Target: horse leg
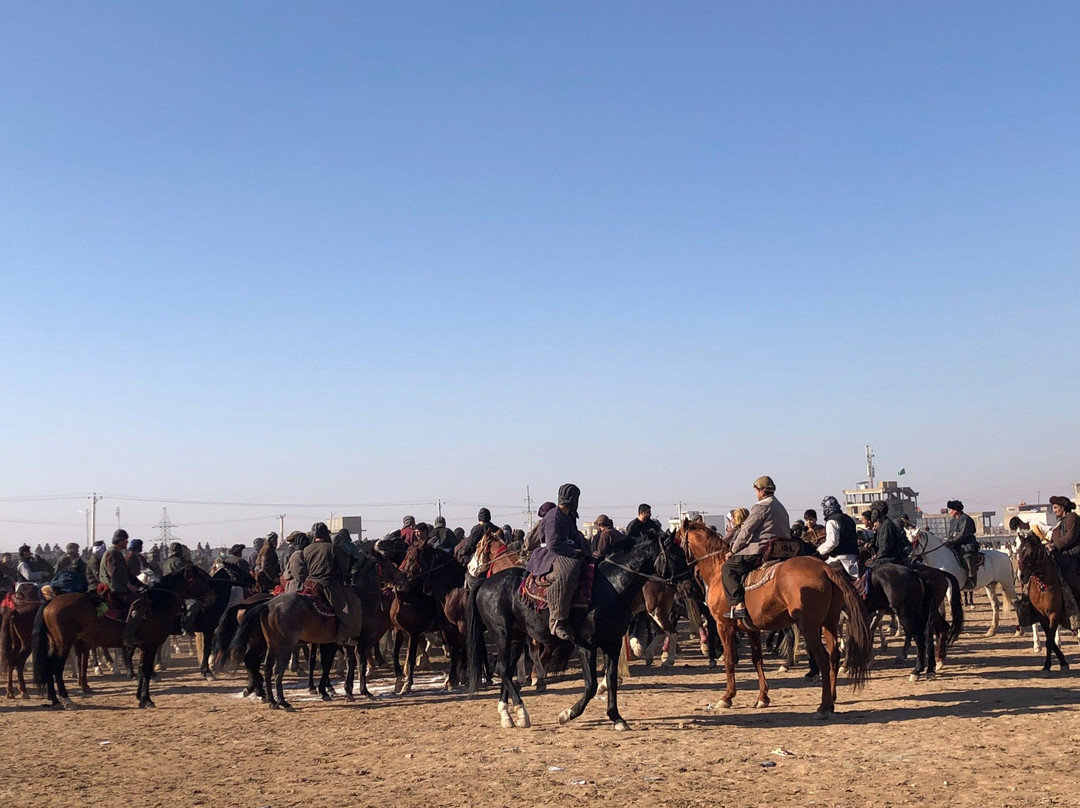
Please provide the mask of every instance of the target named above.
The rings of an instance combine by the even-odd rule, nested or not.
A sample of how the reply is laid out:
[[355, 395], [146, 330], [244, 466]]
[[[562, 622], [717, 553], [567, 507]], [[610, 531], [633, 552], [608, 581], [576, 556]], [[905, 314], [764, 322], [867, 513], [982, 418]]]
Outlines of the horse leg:
[[[560, 725], [565, 724], [582, 714], [589, 701], [593, 698], [597, 689], [596, 660], [597, 654], [595, 648], [591, 650], [581, 649], [580, 654], [585, 690], [583, 694], [572, 707], [559, 713], [558, 718]], [[613, 657], [611, 661], [613, 666], [609, 671], [613, 670], [617, 671], [617, 662]]]
[[748, 634], [751, 648], [751, 659], [758, 677], [759, 685], [758, 698], [754, 705], [755, 708], [768, 707], [770, 703], [768, 693], [769, 687], [765, 676], [760, 632], [751, 630]]
[[155, 705], [150, 696], [150, 680], [154, 671], [157, 649], [149, 652], [146, 646], [142, 646], [140, 650], [139, 683], [137, 688], [140, 708], [154, 708]]
[[533, 667], [531, 681], [537, 693], [545, 692], [546, 688], [546, 671], [542, 661], [542, 649], [538, 644], [528, 639], [529, 655], [532, 661]]
[[992, 612], [991, 624], [984, 636], [991, 636], [996, 633], [999, 625], [1000, 612], [1001, 612], [996, 595], [996, 588], [993, 582], [988, 582], [985, 587], [985, 591], [989, 599]]
[[[294, 708], [285, 698], [283, 690], [283, 679], [291, 653], [287, 648], [278, 652], [275, 656], [274, 664], [275, 672], [275, 685], [278, 705], [288, 712], [293, 712]], [[313, 658], [309, 663], [313, 665]]]
[[319, 644], [319, 652], [322, 663], [322, 671], [318, 688], [318, 691], [323, 701], [331, 701], [333, 697], [333, 689], [330, 684], [332, 670], [336, 654], [337, 647], [336, 643]]
[[308, 670], [308, 691], [310, 695], [317, 695], [319, 692], [316, 687], [314, 679], [315, 671], [316, 657], [320, 654], [321, 646], [314, 644], [308, 645], [308, 657], [309, 661]]
[[[821, 688], [822, 692], [820, 704], [813, 717], [820, 720], [827, 718], [834, 708], [833, 700], [835, 691], [835, 678], [836, 674], [832, 664], [832, 649], [827, 650], [822, 641], [822, 627], [808, 627], [804, 628], [804, 641], [806, 645], [807, 654], [815, 659], [821, 675]], [[835, 639], [830, 636], [830, 645], [835, 646]]]
[[397, 693], [403, 685], [404, 681], [404, 673], [400, 661], [400, 651], [406, 635], [402, 629], [394, 629], [393, 659], [393, 665], [395, 676], [394, 692]]
[[274, 664], [276, 657], [275, 653], [270, 643], [268, 643], [264, 661], [264, 688], [266, 701], [271, 709], [278, 709], [280, 705], [275, 697], [273, 675], [274, 677]]
[[618, 710], [617, 701], [618, 677], [618, 660], [623, 648], [619, 647], [613, 654], [605, 649], [605, 680], [607, 695], [607, 716], [613, 723], [613, 727], [618, 731], [626, 731], [630, 729], [628, 723], [623, 719]]
[[76, 649], [77, 658], [78, 682], [81, 692], [85, 695], [90, 695], [92, 692], [88, 682], [89, 651], [86, 647], [82, 649]]
[[[531, 720], [520, 695], [520, 690], [514, 682], [512, 673], [522, 652], [522, 642], [514, 639], [511, 634], [509, 626], [501, 625], [499, 634], [496, 638], [498, 658], [497, 663], [501, 680], [499, 712], [501, 726], [505, 728], [515, 727], [526, 728], [531, 727]], [[511, 703], [516, 713], [516, 719], [510, 714], [509, 707]]]
[[355, 700], [354, 691], [354, 687], [357, 669], [357, 660], [358, 656], [362, 658], [366, 656], [366, 646], [363, 641], [358, 639], [357, 645], [348, 645], [344, 647], [344, 655], [346, 663], [346, 672], [344, 685], [345, 693], [345, 699], [350, 702]]
[[414, 673], [417, 662], [418, 649], [423, 637], [423, 633], [417, 632], [415, 634], [410, 633], [408, 637], [408, 647], [406, 653], [404, 677], [401, 687], [398, 691], [398, 695], [405, 695], [411, 693], [413, 683]]
[[735, 641], [736, 637], [734, 623], [728, 619], [718, 620], [718, 633], [721, 638], [723, 649], [723, 655], [726, 679], [726, 689], [721, 698], [720, 702], [723, 707], [730, 708], [736, 692], [735, 670]]

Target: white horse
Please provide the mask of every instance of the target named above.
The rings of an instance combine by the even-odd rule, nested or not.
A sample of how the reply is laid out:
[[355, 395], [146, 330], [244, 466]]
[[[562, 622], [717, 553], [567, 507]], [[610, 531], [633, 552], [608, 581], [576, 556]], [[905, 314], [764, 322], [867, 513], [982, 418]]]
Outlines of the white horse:
[[[999, 625], [1000, 612], [996, 596], [995, 583], [1003, 590], [1006, 608], [1010, 608], [1017, 597], [1014, 584], [1015, 576], [1012, 561], [1007, 553], [996, 550], [979, 550], [983, 561], [978, 568], [975, 587], [984, 589], [989, 599], [993, 615], [986, 637], [995, 634]], [[909, 529], [908, 535], [913, 547], [913, 556], [928, 566], [947, 571], [963, 584], [968, 578], [967, 570], [940, 537], [930, 531]], [[953, 596], [950, 590], [949, 599]]]

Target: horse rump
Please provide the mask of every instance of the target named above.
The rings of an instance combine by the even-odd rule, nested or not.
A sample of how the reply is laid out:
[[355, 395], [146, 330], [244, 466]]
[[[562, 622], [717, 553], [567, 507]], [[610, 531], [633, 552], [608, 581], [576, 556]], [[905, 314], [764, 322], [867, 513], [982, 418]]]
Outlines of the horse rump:
[[246, 654], [254, 633], [257, 630], [261, 631], [261, 618], [271, 601], [268, 600], [247, 608], [243, 617], [239, 622], [236, 632], [228, 646], [228, 653], [224, 661], [223, 669], [227, 672], [233, 672], [243, 660]]

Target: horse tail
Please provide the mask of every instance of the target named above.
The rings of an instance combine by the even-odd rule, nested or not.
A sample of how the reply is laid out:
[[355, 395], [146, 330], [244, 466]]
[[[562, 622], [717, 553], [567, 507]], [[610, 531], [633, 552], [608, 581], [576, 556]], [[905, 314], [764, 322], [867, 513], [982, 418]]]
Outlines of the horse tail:
[[214, 634], [211, 649], [211, 657], [215, 660], [215, 664], [223, 663], [238, 627], [239, 621], [237, 617], [239, 611], [246, 608], [242, 603], [227, 608], [223, 613]]
[[869, 678], [872, 646], [872, 639], [869, 626], [869, 619], [863, 601], [845, 573], [824, 564], [827, 576], [840, 591], [843, 599], [844, 609], [848, 615], [849, 636], [845, 646], [845, 666], [851, 685], [856, 689], [861, 688]]
[[484, 635], [484, 628], [477, 601], [477, 593], [480, 587], [476, 586], [468, 590], [466, 605], [466, 638], [469, 690], [469, 695], [476, 695], [484, 675], [484, 664], [487, 651]]
[[261, 630], [261, 616], [271, 601], [266, 601], [247, 608], [228, 647], [228, 655], [225, 661], [225, 670], [231, 672], [235, 670], [246, 655], [249, 644], [256, 629]]
[[956, 640], [964, 627], [964, 615], [960, 585], [957, 578], [947, 571], [941, 570], [947, 578], [949, 583], [949, 590], [948, 597], [950, 605], [951, 615], [950, 628], [945, 639], [946, 645], [951, 646]]
[[2, 622], [0, 622], [0, 670], [7, 672], [15, 668], [14, 655], [13, 623], [16, 611], [12, 610], [4, 614]]
[[[44, 615], [44, 610], [47, 603], [43, 602], [36, 613], [32, 635], [32, 653], [34, 677], [33, 681], [38, 690], [40, 695], [44, 695], [48, 687], [53, 669], [55, 652], [50, 652], [49, 643], [49, 633], [45, 624]], [[5, 656], [8, 651], [5, 647]]]

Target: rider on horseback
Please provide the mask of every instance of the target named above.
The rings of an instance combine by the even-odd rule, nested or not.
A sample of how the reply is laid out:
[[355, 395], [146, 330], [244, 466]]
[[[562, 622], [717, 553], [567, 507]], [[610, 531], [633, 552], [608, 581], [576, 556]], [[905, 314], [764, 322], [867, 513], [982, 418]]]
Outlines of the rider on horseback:
[[741, 526], [732, 543], [732, 555], [722, 564], [722, 581], [725, 593], [732, 607], [728, 616], [732, 619], [749, 619], [743, 602], [745, 591], [745, 580], [751, 571], [761, 564], [761, 556], [771, 538], [790, 539], [790, 519], [784, 506], [774, 497], [775, 485], [770, 476], [762, 476], [755, 481], [753, 486], [758, 500]]
[[1060, 520], [1051, 533], [1052, 556], [1058, 564], [1065, 582], [1071, 587], [1077, 599], [1080, 600], [1080, 518], [1075, 511], [1077, 505], [1065, 496], [1054, 496], [1049, 499], [1054, 515]]
[[873, 555], [867, 566], [876, 567], [886, 563], [891, 563], [904, 565], [908, 564], [911, 551], [911, 546], [898, 526], [888, 516], [889, 507], [886, 502], [879, 500], [872, 503], [869, 512], [874, 531]]
[[122, 529], [117, 529], [113, 534], [112, 547], [102, 558], [99, 570], [100, 582], [108, 589], [109, 597], [114, 607], [128, 610], [123, 632], [122, 641], [125, 646], [137, 646], [137, 631], [144, 618], [142, 611], [133, 608], [142, 590], [130, 576], [130, 569], [124, 554], [128, 546], [128, 533]]
[[580, 494], [580, 490], [576, 485], [568, 483], [561, 486], [558, 492], [557, 507], [548, 511], [540, 522], [539, 545], [529, 558], [525, 571], [537, 577], [545, 576], [548, 584], [547, 596], [549, 607], [549, 630], [554, 637], [566, 641], [573, 641], [573, 635], [567, 623], [573, 598], [578, 584], [585, 541], [576, 524]]
[[970, 516], [963, 512], [963, 503], [958, 500], [950, 500], [947, 504], [948, 513], [951, 517], [945, 542], [961, 561], [966, 569], [968, 576], [964, 589], [974, 589], [977, 575], [979, 552], [979, 546], [975, 535], [976, 529], [974, 521]]
[[345, 585], [344, 577], [350, 573], [351, 559], [342, 546], [333, 544], [329, 530], [325, 523], [319, 522], [313, 525], [311, 533], [312, 543], [302, 551], [307, 568], [307, 582], [318, 583], [332, 607], [339, 622], [337, 642], [343, 646], [362, 632], [361, 614], [362, 604], [351, 588]]
[[842, 568], [852, 579], [858, 578], [858, 550], [856, 525], [852, 517], [844, 513], [837, 499], [832, 496], [826, 496], [821, 503], [822, 510], [825, 521], [825, 539], [817, 548], [818, 554], [823, 557], [830, 566]]

